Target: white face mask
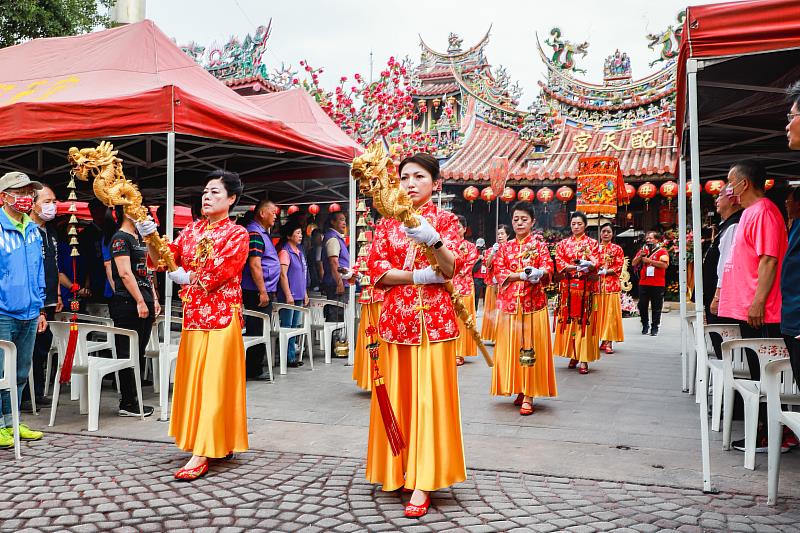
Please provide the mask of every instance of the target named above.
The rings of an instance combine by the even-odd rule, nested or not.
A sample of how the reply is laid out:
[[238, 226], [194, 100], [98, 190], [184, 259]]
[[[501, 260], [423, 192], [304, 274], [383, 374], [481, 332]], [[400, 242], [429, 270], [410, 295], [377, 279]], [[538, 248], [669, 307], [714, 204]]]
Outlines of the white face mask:
[[39, 213], [39, 217], [44, 221], [50, 221], [54, 219], [57, 213], [57, 205], [54, 203], [50, 203], [41, 205], [41, 210]]

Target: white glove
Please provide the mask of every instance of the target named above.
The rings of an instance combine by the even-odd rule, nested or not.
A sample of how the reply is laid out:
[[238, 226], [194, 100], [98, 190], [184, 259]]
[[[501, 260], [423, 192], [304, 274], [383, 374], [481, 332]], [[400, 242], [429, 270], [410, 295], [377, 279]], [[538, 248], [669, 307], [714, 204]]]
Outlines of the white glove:
[[353, 276], [355, 272], [353, 269], [352, 269], [347, 268], [347, 272], [341, 274], [341, 278], [344, 280], [350, 280]]
[[412, 240], [419, 244], [424, 244], [431, 246], [440, 240], [439, 234], [430, 224], [425, 218], [420, 215], [414, 215], [416, 219], [420, 222], [420, 225], [414, 228], [409, 228], [401, 224], [401, 230]]
[[413, 278], [413, 283], [417, 285], [434, 284], [445, 283], [445, 278], [441, 275], [435, 272], [431, 266], [429, 266], [423, 269], [414, 270], [412, 274]]
[[595, 266], [593, 262], [586, 260], [580, 260], [579, 262], [579, 266], [587, 270], [591, 269]]
[[173, 283], [180, 285], [185, 285], [190, 283], [190, 272], [188, 272], [182, 267], [178, 267], [175, 271], [169, 272], [167, 274]]
[[143, 238], [148, 236], [157, 232], [158, 228], [156, 224], [152, 219], [148, 218], [148, 219], [142, 222], [134, 222], [135, 227], [138, 232]]
[[500, 244], [501, 243], [497, 242], [493, 244], [492, 249], [493, 253], [497, 253], [498, 249], [499, 251]]
[[608, 274], [608, 270], [604, 268], [602, 270], [601, 268], [598, 272], [599, 275], [606, 275]]
[[525, 269], [520, 273], [520, 277], [523, 281], [527, 281], [533, 284], [539, 283], [545, 272], [543, 269], [539, 269], [534, 267], [525, 267]]

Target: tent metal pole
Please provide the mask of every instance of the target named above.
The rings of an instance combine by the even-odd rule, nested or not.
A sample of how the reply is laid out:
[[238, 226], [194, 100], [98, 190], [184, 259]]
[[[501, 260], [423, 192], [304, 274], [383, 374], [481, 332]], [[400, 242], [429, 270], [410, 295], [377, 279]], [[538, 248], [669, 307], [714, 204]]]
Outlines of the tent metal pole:
[[[348, 190], [348, 213], [350, 241], [349, 243], [350, 267], [354, 269], [354, 264], [356, 259], [357, 235], [356, 204], [357, 200], [356, 181], [350, 177], [348, 172], [347, 178], [349, 183]], [[348, 299], [345, 319], [347, 322], [347, 340], [349, 349], [348, 353], [347, 366], [352, 366], [354, 362], [356, 320], [355, 305], [356, 301], [355, 294], [356, 290], [355, 275], [351, 280], [348, 290]]]
[[702, 267], [700, 259], [702, 254], [701, 239], [699, 144], [698, 90], [697, 84], [698, 60], [688, 59], [687, 64], [690, 141], [690, 156], [692, 187], [692, 221], [694, 253], [697, 259], [694, 263], [695, 273], [695, 288], [694, 292], [696, 317], [694, 326], [695, 334], [695, 351], [698, 361], [698, 368], [697, 379], [700, 398], [700, 414], [703, 488], [704, 492], [715, 492], [711, 482], [708, 412], [708, 402], [705, 359], [707, 355], [705, 341], [703, 320], [704, 314], [703, 302]]
[[687, 309], [687, 283], [686, 228], [686, 217], [687, 197], [685, 193], [686, 189], [686, 159], [681, 155], [679, 163], [678, 207], [679, 239], [679, 283], [680, 305], [680, 316], [681, 320], [680, 327], [682, 374], [682, 392], [690, 391], [688, 362], [686, 313]]
[[[168, 240], [172, 240], [174, 228], [174, 215], [175, 199], [174, 182], [175, 160], [175, 132], [167, 132], [167, 186], [166, 209], [166, 236]], [[164, 295], [164, 339], [158, 365], [162, 360], [166, 362], [170, 347], [172, 300], [173, 285], [169, 276], [165, 276], [165, 281], [163, 289]], [[161, 384], [159, 401], [161, 414], [160, 419], [165, 422], [168, 418], [169, 388], [169, 382], [170, 371], [169, 367], [162, 367], [160, 374]]]

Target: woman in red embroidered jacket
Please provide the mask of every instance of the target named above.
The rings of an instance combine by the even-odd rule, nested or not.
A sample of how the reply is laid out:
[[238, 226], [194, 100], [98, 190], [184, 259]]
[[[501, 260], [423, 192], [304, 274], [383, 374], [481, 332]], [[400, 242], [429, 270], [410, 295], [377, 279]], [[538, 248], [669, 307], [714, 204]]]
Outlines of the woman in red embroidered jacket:
[[556, 327], [553, 351], [555, 355], [571, 359], [568, 368], [577, 368], [580, 361], [580, 374], [589, 374], [588, 363], [600, 359], [597, 336], [598, 332], [594, 296], [597, 289], [598, 242], [586, 235], [587, 218], [584, 213], [577, 211], [572, 214], [570, 222], [572, 236], [561, 241], [556, 246], [555, 269], [561, 274], [559, 307], [556, 311]]
[[[473, 323], [475, 323], [475, 291], [472, 270], [480, 255], [475, 244], [464, 239], [467, 223], [466, 218], [462, 215], [457, 215], [459, 226], [458, 231], [461, 241], [458, 247], [459, 269], [452, 281], [456, 291], [461, 295], [465, 306], [472, 316]], [[470, 356], [477, 357], [477, 344], [473, 336], [468, 332], [464, 323], [458, 318], [459, 330], [460, 331], [456, 353], [456, 366], [464, 365], [464, 357]]]
[[622, 318], [619, 275], [622, 271], [624, 263], [624, 252], [620, 246], [612, 242], [614, 234], [612, 223], [605, 223], [600, 227], [599, 262], [599, 292], [596, 297], [597, 305], [598, 336], [601, 341], [600, 350], [608, 354], [613, 354], [612, 342], [624, 342], [624, 337]]
[[[535, 221], [534, 207], [528, 202], [521, 201], [514, 206], [512, 212], [512, 225], [516, 237], [500, 247], [494, 261], [494, 268], [498, 283], [497, 307], [499, 312], [497, 322], [497, 338], [495, 346], [491, 390], [492, 395], [507, 396], [518, 394], [513, 405], [520, 406], [520, 414], [524, 416], [534, 414], [533, 402], [535, 397], [552, 397], [557, 395], [555, 371], [553, 363], [545, 287], [552, 272], [552, 263], [547, 245], [530, 233]], [[523, 365], [520, 355], [522, 349], [533, 349], [536, 363]]]
[[497, 241], [492, 247], [486, 251], [485, 262], [487, 270], [485, 275], [486, 291], [486, 295], [484, 299], [484, 307], [481, 328], [481, 338], [485, 341], [494, 342], [496, 338], [496, 329], [498, 312], [496, 299], [498, 287], [494, 267], [494, 259], [500, 248], [512, 234], [511, 227], [505, 224], [500, 224], [496, 231], [496, 235]]
[[[380, 354], [378, 364], [385, 381], [388, 395], [406, 445], [399, 456], [393, 456], [385, 431], [376, 395], [372, 395], [366, 474], [368, 481], [381, 484], [384, 492], [403, 488], [414, 491], [405, 512], [406, 516], [417, 517], [426, 514], [430, 501], [429, 492], [466, 480], [455, 353], [459, 329], [450, 296], [441, 283], [457, 271], [458, 223], [454, 214], [439, 209], [430, 201], [433, 190], [440, 186], [439, 163], [429, 154], [417, 154], [403, 159], [398, 168], [401, 185], [410, 196], [422, 225], [409, 230], [392, 218], [379, 221], [368, 259], [370, 276], [377, 287], [386, 289], [378, 327], [379, 338], [387, 344], [386, 355]], [[415, 242], [431, 246], [442, 275], [435, 272]]]
[[[221, 457], [248, 449], [245, 380], [245, 360], [242, 336], [241, 291], [241, 273], [247, 258], [249, 242], [247, 229], [230, 221], [228, 213], [241, 196], [243, 188], [237, 174], [224, 171], [215, 171], [208, 175], [202, 198], [202, 212], [205, 217], [188, 225], [169, 246], [179, 268], [168, 274], [174, 283], [181, 285], [180, 295], [183, 302], [183, 324], [177, 361], [169, 434], [175, 438], [178, 447], [193, 454], [188, 463], [175, 474], [176, 479], [190, 481], [208, 473], [208, 459]], [[149, 220], [136, 226], [143, 237], [156, 231], [155, 224]], [[149, 246], [150, 261], [158, 261], [158, 251]]]

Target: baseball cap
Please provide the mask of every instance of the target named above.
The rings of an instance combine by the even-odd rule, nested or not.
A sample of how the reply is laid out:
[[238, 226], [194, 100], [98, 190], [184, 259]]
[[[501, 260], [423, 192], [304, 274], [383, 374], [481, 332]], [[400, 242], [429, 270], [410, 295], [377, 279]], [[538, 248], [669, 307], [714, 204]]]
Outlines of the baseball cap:
[[481, 248], [485, 247], [485, 242], [484, 238], [478, 238], [475, 243], [477, 248], [478, 247]]
[[15, 189], [31, 185], [37, 190], [41, 190], [43, 186], [40, 182], [31, 180], [25, 173], [15, 171], [4, 174], [0, 179], [0, 192], [6, 191], [8, 189]]

